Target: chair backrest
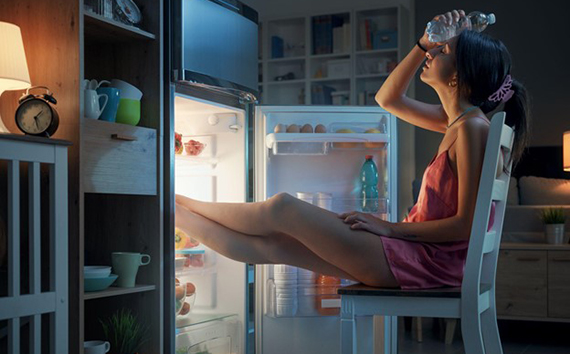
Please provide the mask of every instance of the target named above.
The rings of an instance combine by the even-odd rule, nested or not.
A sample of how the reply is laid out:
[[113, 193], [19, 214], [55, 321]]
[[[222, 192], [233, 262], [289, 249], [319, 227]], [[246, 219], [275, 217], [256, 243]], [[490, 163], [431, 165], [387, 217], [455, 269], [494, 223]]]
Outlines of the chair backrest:
[[[482, 170], [479, 183], [475, 212], [470, 236], [468, 252], [462, 286], [462, 301], [467, 301], [476, 307], [480, 292], [481, 284], [491, 285], [491, 294], [494, 294], [495, 278], [499, 249], [501, 238], [510, 174], [504, 171], [511, 171], [512, 163], [510, 158], [515, 132], [505, 124], [505, 112], [498, 112], [492, 118], [487, 140]], [[494, 221], [492, 227], [488, 230], [489, 223], [493, 202], [495, 203]], [[505, 162], [499, 165], [501, 153]]]

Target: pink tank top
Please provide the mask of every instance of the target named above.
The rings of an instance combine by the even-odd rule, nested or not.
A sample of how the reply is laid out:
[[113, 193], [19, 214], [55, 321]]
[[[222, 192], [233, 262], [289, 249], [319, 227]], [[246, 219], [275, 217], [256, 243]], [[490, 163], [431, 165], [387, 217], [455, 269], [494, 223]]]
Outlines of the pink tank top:
[[[461, 286], [469, 242], [464, 241], [437, 243], [415, 242], [381, 236], [387, 260], [395, 277], [402, 289], [418, 289], [442, 287], [446, 286], [455, 287]], [[404, 222], [420, 222], [446, 218], [456, 215], [458, 206], [458, 181], [449, 163], [448, 149], [433, 158], [424, 173], [417, 203], [413, 207]], [[490, 215], [494, 217], [494, 209]], [[491, 225], [494, 220], [490, 220]]]

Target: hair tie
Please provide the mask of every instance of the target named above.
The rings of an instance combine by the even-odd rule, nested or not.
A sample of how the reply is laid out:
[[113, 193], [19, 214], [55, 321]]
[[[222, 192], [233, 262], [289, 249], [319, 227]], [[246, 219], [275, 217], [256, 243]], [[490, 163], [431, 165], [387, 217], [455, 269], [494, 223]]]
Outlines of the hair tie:
[[500, 88], [494, 93], [488, 97], [488, 100], [492, 102], [506, 102], [514, 95], [514, 91], [512, 88], [512, 83], [513, 81], [510, 74], [506, 76], [506, 77]]

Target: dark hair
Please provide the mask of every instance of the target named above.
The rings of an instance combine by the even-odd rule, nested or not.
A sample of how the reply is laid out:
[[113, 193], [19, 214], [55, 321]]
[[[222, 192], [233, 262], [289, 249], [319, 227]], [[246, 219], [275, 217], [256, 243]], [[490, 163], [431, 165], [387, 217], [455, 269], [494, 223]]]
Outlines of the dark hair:
[[[511, 72], [511, 56], [504, 44], [500, 41], [482, 33], [466, 30], [458, 36], [456, 51], [456, 64], [458, 79], [458, 88], [461, 95], [469, 100], [471, 104], [478, 106], [486, 114], [498, 108], [501, 103], [489, 101], [488, 97], [497, 91]], [[513, 78], [512, 89], [515, 93], [504, 105], [503, 109], [506, 114], [506, 124], [513, 128], [515, 132], [515, 137], [511, 157], [514, 166], [519, 160], [529, 139], [530, 114], [528, 93], [524, 86]]]

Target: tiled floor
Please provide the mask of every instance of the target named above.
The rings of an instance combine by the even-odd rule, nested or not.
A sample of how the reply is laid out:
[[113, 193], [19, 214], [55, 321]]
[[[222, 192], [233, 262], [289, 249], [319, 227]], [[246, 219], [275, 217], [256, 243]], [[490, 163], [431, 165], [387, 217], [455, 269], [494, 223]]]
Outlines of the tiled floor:
[[[564, 323], [556, 323], [509, 321], [499, 321], [499, 328], [503, 345], [504, 354], [570, 354], [570, 324]], [[460, 327], [457, 327], [453, 344], [446, 346], [440, 336], [442, 332], [437, 324], [431, 319], [423, 319], [423, 342], [419, 343], [413, 338], [411, 331], [400, 330], [399, 349], [399, 354], [465, 354], [461, 340]]]

